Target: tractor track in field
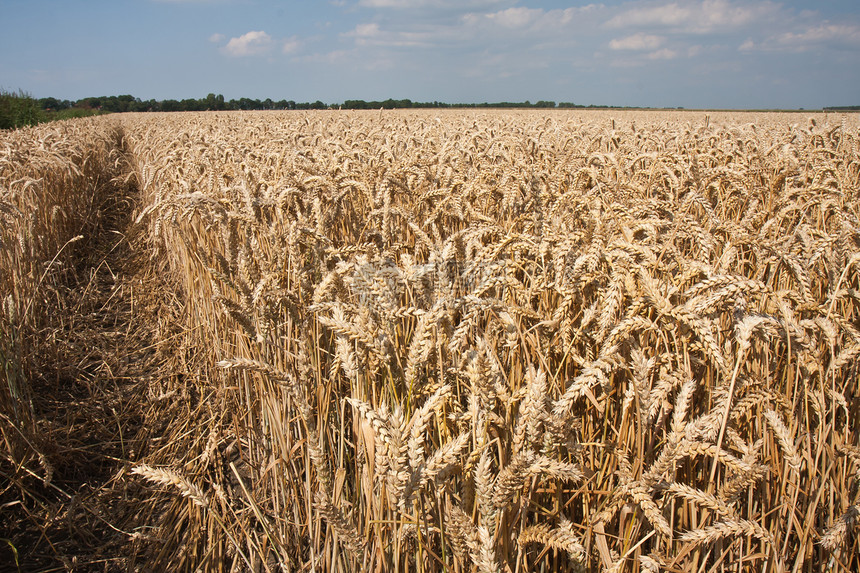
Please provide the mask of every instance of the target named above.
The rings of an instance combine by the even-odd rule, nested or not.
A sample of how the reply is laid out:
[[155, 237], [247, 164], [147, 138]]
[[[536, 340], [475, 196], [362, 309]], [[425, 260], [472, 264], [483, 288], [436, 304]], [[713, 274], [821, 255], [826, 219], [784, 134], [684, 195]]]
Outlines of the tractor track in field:
[[136, 569], [133, 541], [143, 535], [138, 528], [137, 485], [125, 476], [159, 428], [152, 426], [151, 406], [159, 401], [157, 378], [164, 373], [170, 350], [164, 348], [164, 333], [171, 323], [156, 262], [150, 259], [133, 219], [139, 198], [130, 158], [120, 138], [119, 171], [104, 179], [97, 229], [82, 238], [76, 246], [77, 257], [73, 269], [65, 268], [66, 283], [47, 294], [59, 309], [42, 329], [31, 382], [33, 415], [38, 443], [29, 444], [39, 457], [39, 471], [26, 470], [22, 478], [7, 476], [9, 485], [0, 492], [0, 504], [5, 504], [0, 534], [0, 571], [124, 571]]

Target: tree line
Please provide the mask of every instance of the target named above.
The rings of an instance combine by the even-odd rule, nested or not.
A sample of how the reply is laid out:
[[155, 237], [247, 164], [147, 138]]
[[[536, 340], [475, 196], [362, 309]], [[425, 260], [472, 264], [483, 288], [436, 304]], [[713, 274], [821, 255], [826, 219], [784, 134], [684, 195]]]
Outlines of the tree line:
[[[409, 99], [364, 100], [352, 99], [339, 103], [325, 103], [319, 100], [312, 102], [299, 102], [283, 99], [279, 100], [243, 98], [226, 100], [223, 95], [210, 93], [205, 98], [195, 99], [142, 100], [129, 95], [89, 97], [74, 102], [52, 98], [39, 99], [40, 106], [44, 109], [60, 109], [72, 107], [95, 109], [106, 112], [185, 111], [258, 110], [357, 109], [445, 108], [457, 107], [524, 108], [563, 108], [586, 107], [567, 102], [557, 103], [553, 101], [521, 102], [509, 102], [453, 104], [438, 101], [426, 102], [415, 102]], [[607, 106], [586, 106], [590, 107], [609, 107]]]
[[279, 100], [242, 98], [226, 100], [223, 95], [210, 93], [204, 98], [145, 100], [129, 95], [89, 97], [73, 100], [48, 97], [35, 99], [24, 91], [12, 92], [0, 89], [0, 129], [16, 128], [46, 121], [104, 113], [171, 111], [273, 110], [365, 109], [454, 108], [528, 108], [532, 109], [583, 108], [617, 109], [617, 106], [588, 105], [542, 100], [532, 103], [528, 100], [523, 102], [446, 103], [438, 101], [426, 102], [415, 102], [409, 99], [364, 100], [354, 99], [328, 104], [318, 100], [313, 102], [299, 102], [283, 99]]

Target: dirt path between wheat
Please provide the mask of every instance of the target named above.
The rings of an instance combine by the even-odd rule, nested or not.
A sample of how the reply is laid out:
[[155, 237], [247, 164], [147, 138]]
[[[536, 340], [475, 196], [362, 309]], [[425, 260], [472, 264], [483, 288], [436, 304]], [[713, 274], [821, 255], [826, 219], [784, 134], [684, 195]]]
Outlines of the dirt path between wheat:
[[22, 478], [11, 479], [5, 495], [16, 500], [3, 508], [0, 532], [0, 571], [127, 571], [134, 539], [142, 535], [137, 524], [134, 484], [124, 477], [159, 428], [150, 427], [152, 406], [160, 400], [157, 379], [163, 375], [169, 356], [169, 314], [156, 266], [140, 242], [133, 218], [139, 194], [126, 164], [125, 173], [102, 184], [110, 186], [100, 210], [101, 224], [96, 233], [82, 239], [81, 255], [66, 286], [44, 295], [56, 297], [63, 312], [58, 312], [40, 335], [39, 373], [32, 381], [34, 411], [39, 442], [31, 445], [40, 453], [41, 472], [28, 471]]

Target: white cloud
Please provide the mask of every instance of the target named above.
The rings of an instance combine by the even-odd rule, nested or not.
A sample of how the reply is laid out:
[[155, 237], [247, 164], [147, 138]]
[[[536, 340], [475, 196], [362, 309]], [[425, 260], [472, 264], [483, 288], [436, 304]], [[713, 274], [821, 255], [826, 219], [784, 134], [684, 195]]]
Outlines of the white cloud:
[[[355, 48], [395, 48], [436, 49], [459, 52], [461, 58], [487, 51], [517, 55], [529, 50], [532, 54], [549, 49], [562, 50], [579, 42], [584, 35], [598, 28], [601, 20], [605, 18], [603, 5], [595, 4], [574, 8], [545, 10], [536, 8], [512, 7], [496, 10], [499, 4], [511, 4], [513, 0], [414, 0], [410, 2], [399, 0], [360, 0], [363, 6], [416, 9], [423, 8], [423, 12], [381, 11], [370, 20], [358, 23], [349, 31], [341, 34], [341, 38], [353, 40]], [[368, 57], [384, 57], [378, 50]], [[391, 55], [397, 59], [402, 55]]]
[[342, 34], [346, 37], [351, 37], [355, 39], [357, 45], [363, 46], [372, 45], [397, 45], [398, 43], [395, 37], [397, 33], [388, 32], [384, 33], [377, 22], [371, 23], [364, 23], [358, 24], [352, 31]]
[[607, 26], [611, 28], [665, 26], [677, 26], [682, 25], [690, 19], [692, 12], [690, 8], [681, 6], [675, 2], [667, 5], [641, 8], [634, 8], [617, 15], [607, 22]]
[[760, 2], [754, 2], [747, 4], [733, 3], [726, 0], [705, 0], [701, 6], [700, 20], [696, 23], [702, 31], [709, 31], [715, 29], [735, 29], [757, 23], [767, 24], [767, 17], [779, 11], [779, 5], [768, 1]]
[[758, 23], [772, 24], [771, 18], [780, 11], [780, 5], [768, 0], [745, 0], [741, 1], [723, 0], [685, 0], [666, 3], [652, 4], [628, 9], [614, 16], [605, 25], [610, 28], [654, 28], [671, 29], [681, 32], [699, 34], [735, 31]]
[[381, 33], [378, 23], [366, 23], [357, 25], [351, 34], [358, 38], [372, 38], [379, 37]]
[[750, 38], [745, 41], [738, 49], [745, 52], [760, 51], [794, 53], [826, 48], [857, 50], [860, 46], [860, 25], [844, 24], [833, 24], [826, 21], [794, 30], [771, 35], [757, 42]]
[[358, 24], [354, 29], [341, 35], [345, 37], [354, 38], [356, 45], [361, 46], [415, 47], [422, 46], [428, 47], [438, 43], [448, 32], [443, 28], [437, 28], [425, 30], [407, 29], [390, 30], [384, 29], [376, 22]]
[[209, 41], [212, 43], [219, 43], [223, 42], [226, 38], [223, 34], [218, 33], [214, 33], [209, 37]]
[[500, 4], [509, 3], [507, 0], [361, 0], [357, 3], [362, 7], [373, 8], [384, 8], [407, 9], [421, 8], [442, 9], [446, 9], [471, 10], [490, 7]]
[[[672, 60], [679, 58], [684, 52], [674, 49], [666, 48], [654, 49], [658, 46], [662, 44], [663, 38], [657, 38], [658, 42], [652, 39], [646, 39], [642, 41], [633, 41], [629, 42], [630, 47], [619, 48], [610, 46], [613, 50], [619, 51], [619, 57], [610, 60], [610, 66], [618, 68], [626, 68], [639, 67], [650, 65], [649, 62]], [[698, 45], [686, 50], [687, 57], [691, 57], [699, 52]]]
[[359, 5], [372, 8], [405, 8], [415, 3], [408, 0], [360, 0]]
[[[550, 67], [560, 60], [572, 67], [574, 60], [585, 59], [591, 63], [590, 47], [576, 51], [575, 46], [596, 45], [602, 42], [594, 38], [606, 16], [606, 7], [598, 4], [566, 9], [548, 9], [510, 7], [512, 0], [497, 1], [463, 0], [459, 2], [423, 2], [419, 1], [408, 4], [425, 8], [424, 12], [399, 10], [380, 11], [340, 35], [341, 39], [351, 41], [350, 59], [358, 66], [367, 67], [366, 62], [392, 61], [408, 70], [434, 66], [433, 62], [448, 62], [447, 67], [460, 77], [478, 78], [488, 81], [511, 76], [534, 77], [538, 70]], [[393, 0], [371, 0], [388, 6], [401, 5]], [[481, 5], [483, 9], [461, 9]]]
[[408, 7], [411, 3], [407, 0], [360, 0], [359, 5], [372, 8], [403, 8]]
[[301, 46], [301, 41], [295, 36], [293, 36], [283, 41], [282, 46], [282, 53], [287, 54], [294, 54], [299, 50]]
[[272, 39], [265, 31], [251, 31], [241, 36], [232, 38], [229, 41], [223, 49], [228, 54], [234, 56], [250, 56], [264, 54], [270, 51], [272, 44]]
[[816, 26], [811, 27], [799, 32], [790, 32], [779, 35], [775, 39], [777, 43], [789, 46], [801, 46], [824, 43], [831, 44], [860, 45], [860, 26], [844, 24], [838, 24], [824, 23]]
[[526, 26], [533, 22], [544, 14], [543, 10], [537, 9], [531, 9], [523, 7], [514, 7], [485, 16], [490, 20], [506, 28], [521, 28]]
[[595, 20], [598, 13], [604, 6], [596, 4], [590, 4], [584, 7], [551, 10], [533, 9], [522, 7], [515, 7], [489, 13], [470, 12], [461, 18], [461, 23], [472, 29], [483, 29], [490, 32], [493, 28], [505, 30], [505, 35], [512, 30], [528, 31], [536, 35], [543, 35], [547, 34], [564, 35], [568, 27], [577, 25], [583, 28], [587, 27], [591, 21]]
[[638, 51], [649, 50], [654, 50], [660, 46], [663, 42], [664, 38], [660, 36], [639, 33], [619, 39], [614, 39], [610, 41], [609, 46], [612, 50], [634, 50]]
[[666, 60], [675, 59], [678, 55], [677, 51], [665, 48], [649, 53], [646, 57], [650, 60]]

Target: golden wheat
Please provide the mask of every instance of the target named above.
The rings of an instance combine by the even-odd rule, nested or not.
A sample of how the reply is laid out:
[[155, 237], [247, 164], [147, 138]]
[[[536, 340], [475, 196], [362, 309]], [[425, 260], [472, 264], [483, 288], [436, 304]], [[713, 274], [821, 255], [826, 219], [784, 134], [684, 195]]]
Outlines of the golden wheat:
[[[854, 532], [858, 496], [856, 356], [859, 348], [860, 140], [856, 118], [807, 124], [804, 116], [679, 113], [418, 111], [128, 115], [119, 122], [142, 204], [135, 221], [146, 232], [152, 260], [176, 286], [176, 349], [154, 395], [178, 392], [151, 407], [146, 422], [170, 439], [152, 443], [138, 455], [136, 474], [199, 504], [164, 503], [169, 490], [141, 501], [168, 546], [135, 540], [160, 568], [213, 570], [232, 567], [406, 570], [683, 570], [798, 570], [836, 555], [848, 569], [858, 564]], [[3, 235], [4, 257], [35, 258], [32, 239]], [[2, 196], [0, 219], [18, 222], [23, 207]], [[192, 521], [210, 525], [180, 539], [170, 528]], [[17, 193], [37, 191], [33, 178], [15, 182]], [[38, 255], [47, 262], [73, 233]], [[15, 298], [5, 315], [24, 310]]]

